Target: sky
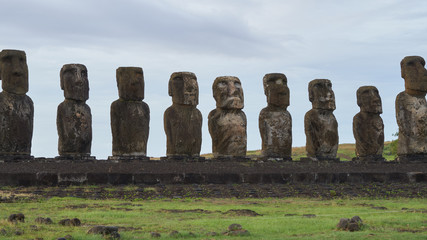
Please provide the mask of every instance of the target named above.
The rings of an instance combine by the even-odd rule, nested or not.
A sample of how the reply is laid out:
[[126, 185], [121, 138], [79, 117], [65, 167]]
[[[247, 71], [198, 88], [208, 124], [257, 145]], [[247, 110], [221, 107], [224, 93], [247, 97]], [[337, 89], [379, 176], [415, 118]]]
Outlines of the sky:
[[212, 83], [217, 76], [236, 76], [241, 80], [245, 98], [244, 111], [247, 117], [247, 150], [261, 149], [261, 140], [258, 128], [258, 114], [267, 104], [263, 89], [262, 78], [266, 73], [284, 73], [287, 77], [290, 90], [290, 104], [288, 110], [292, 116], [293, 146], [305, 146], [304, 114], [312, 108], [308, 98], [308, 83], [314, 79], [324, 78], [331, 80], [337, 107], [334, 113], [338, 122], [339, 143], [355, 143], [352, 128], [352, 118], [359, 110], [356, 101], [356, 90], [361, 86], [372, 85], [377, 87], [382, 99], [386, 141], [396, 139], [391, 135], [398, 131], [394, 103], [397, 94], [404, 90], [404, 82], [400, 75], [400, 62], [403, 57], [413, 55], [427, 57], [427, 1], [421, 0], [321, 0], [185, 0], [123, 0], [119, 1], [105, 0], [38, 0], [0, 0], [1, 11], [0, 22], [0, 48], [24, 50], [28, 57], [30, 91], [26, 94], [32, 98], [35, 107], [32, 153], [35, 157], [54, 157], [58, 155], [57, 149], [56, 110], [64, 98], [60, 85], [59, 72], [63, 64], [78, 63], [87, 66], [90, 89], [90, 97], [87, 103], [91, 108], [93, 133], [92, 154], [101, 160], [111, 156], [112, 142], [110, 123], [110, 104], [118, 98], [115, 72], [118, 67], [134, 66], [143, 68], [145, 81], [145, 101], [150, 107], [150, 130], [146, 156], [157, 157], [166, 155], [166, 138], [163, 127], [163, 113], [172, 103], [168, 91], [168, 81], [172, 72], [189, 71], [197, 75], [199, 87], [199, 109], [203, 115], [202, 138], [202, 153], [211, 153], [212, 147], [207, 125], [209, 112], [216, 107], [212, 94]]

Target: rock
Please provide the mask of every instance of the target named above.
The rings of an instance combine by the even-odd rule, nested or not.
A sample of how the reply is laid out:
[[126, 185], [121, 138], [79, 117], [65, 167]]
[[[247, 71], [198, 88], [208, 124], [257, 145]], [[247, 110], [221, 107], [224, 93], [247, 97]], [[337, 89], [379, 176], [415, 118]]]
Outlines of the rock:
[[89, 97], [89, 86], [87, 74], [87, 68], [81, 64], [67, 64], [62, 67], [60, 74], [60, 78], [61, 88], [64, 92], [65, 100], [58, 106], [57, 113], [57, 129], [59, 137], [58, 142], [58, 150], [60, 157], [67, 158], [79, 158], [90, 157], [92, 137], [92, 117], [90, 108], [86, 103]]
[[422, 158], [426, 157], [427, 153], [427, 138], [424, 136], [427, 131], [427, 102], [425, 98], [427, 91], [427, 71], [425, 68], [425, 61], [422, 57], [416, 56], [406, 56], [401, 62], [401, 75], [405, 82], [405, 91], [398, 94], [396, 101], [396, 117], [399, 128], [398, 143], [398, 148], [397, 152], [399, 160], [404, 161], [410, 161], [418, 156]]
[[157, 232], [150, 232], [151, 237], [154, 238], [160, 238], [161, 236], [161, 234]]
[[6, 235], [7, 233], [7, 231], [3, 228], [1, 229], [0, 230], [0, 235]]
[[37, 217], [35, 220], [36, 223], [41, 224], [51, 224], [54, 222], [48, 217], [49, 218]]
[[33, 231], [38, 231], [39, 230], [37, 226], [35, 225], [30, 225], [30, 229]]
[[380, 115], [382, 112], [382, 105], [380, 96], [377, 88], [373, 86], [362, 86], [357, 91], [357, 103], [360, 108], [360, 112], [353, 117], [353, 132], [356, 142], [356, 155], [360, 161], [381, 161], [383, 160], [382, 156], [384, 147], [384, 126], [383, 121]]
[[339, 222], [336, 227], [340, 230], [344, 230], [352, 232], [355, 231], [359, 231], [363, 225], [363, 223], [362, 219], [358, 216], [355, 216], [350, 219], [346, 218], [341, 218]]
[[15, 230], [14, 234], [18, 236], [25, 234], [24, 233], [24, 231], [19, 229]]
[[209, 113], [208, 120], [208, 126], [212, 141], [212, 151], [215, 158], [222, 157], [242, 157], [246, 156], [247, 144], [247, 133], [246, 131], [247, 121], [245, 113], [241, 110], [244, 106], [244, 102], [243, 91], [240, 80], [237, 77], [227, 76], [217, 77], [212, 85], [214, 98], [216, 102], [216, 108]]
[[115, 232], [118, 232], [118, 227], [114, 226], [96, 226], [88, 230], [87, 234], [95, 234], [110, 235]]
[[362, 224], [363, 223], [362, 219], [358, 216], [354, 216], [351, 218], [351, 222], [355, 222], [359, 224]]
[[0, 52], [0, 78], [2, 81], [2, 87], [3, 91], [0, 94], [0, 155], [7, 157], [18, 158], [30, 158], [31, 146], [33, 131], [34, 108], [32, 99], [25, 94], [28, 92], [28, 68], [26, 60], [26, 55], [24, 51], [14, 50], [4, 50]]
[[111, 104], [110, 114], [111, 120], [111, 126], [113, 141], [112, 152], [113, 156], [119, 156], [123, 157], [128, 156], [137, 157], [146, 157], [147, 144], [149, 133], [149, 129], [150, 113], [149, 106], [143, 101], [144, 97], [144, 79], [142, 67], [121, 67], [116, 70], [116, 76], [119, 93], [119, 99], [115, 101]]
[[333, 113], [335, 109], [335, 98], [332, 86], [331, 81], [327, 79], [314, 79], [309, 84], [309, 99], [312, 104], [312, 109], [305, 114], [304, 121], [306, 140], [306, 149], [308, 158], [314, 158], [318, 160], [335, 160], [337, 152], [339, 139], [338, 136], [338, 124]]
[[271, 73], [265, 75], [263, 79], [264, 90], [267, 100], [268, 105], [266, 108], [262, 109], [259, 115], [259, 129], [262, 141], [262, 156], [269, 158], [283, 158], [291, 161], [292, 143], [292, 119], [290, 114], [287, 110], [289, 103], [289, 89], [287, 85], [287, 79], [285, 75], [280, 73]]
[[19, 214], [12, 214], [8, 217], [8, 221], [13, 223], [22, 222], [24, 223], [25, 221], [25, 215], [21, 213], [17, 213]]
[[74, 219], [64, 219], [59, 221], [59, 224], [65, 226], [79, 226], [81, 225], [81, 221], [77, 218], [72, 218]]
[[350, 219], [346, 218], [341, 218], [339, 222], [336, 227], [340, 230], [346, 230], [350, 221]]
[[360, 229], [360, 225], [358, 223], [354, 222], [352, 222], [350, 221], [347, 227], [347, 230], [351, 232], [355, 231], [359, 231]]
[[241, 230], [243, 229], [241, 225], [239, 224], [232, 224], [228, 226], [228, 230], [230, 231], [234, 231]]
[[172, 98], [173, 104], [164, 112], [164, 128], [167, 138], [167, 157], [198, 157], [200, 154], [202, 138], [202, 116], [200, 111], [195, 107], [198, 105], [199, 97], [199, 91], [196, 74], [189, 72], [176, 72], [171, 75], [169, 82], [169, 94]]

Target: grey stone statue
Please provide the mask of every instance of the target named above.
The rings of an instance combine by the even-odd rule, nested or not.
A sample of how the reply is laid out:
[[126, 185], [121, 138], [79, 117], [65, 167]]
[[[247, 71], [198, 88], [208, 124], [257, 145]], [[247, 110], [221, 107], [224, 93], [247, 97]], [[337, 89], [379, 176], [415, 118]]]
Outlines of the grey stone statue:
[[172, 98], [173, 104], [164, 112], [164, 128], [167, 138], [167, 155], [169, 159], [180, 159], [199, 158], [200, 154], [202, 138], [202, 117], [201, 112], [197, 109], [199, 93], [197, 79], [195, 74], [190, 72], [176, 72], [171, 75], [169, 82], [169, 94]]
[[268, 106], [261, 110], [259, 117], [259, 128], [262, 140], [262, 156], [268, 159], [283, 160], [292, 160], [291, 156], [292, 150], [292, 119], [290, 114], [287, 110], [289, 103], [289, 89], [287, 85], [287, 79], [285, 75], [280, 73], [271, 73], [265, 75], [263, 79], [264, 91], [267, 98]]
[[401, 62], [401, 75], [405, 82], [405, 90], [397, 95], [396, 102], [396, 117], [399, 128], [398, 147], [398, 160], [404, 162], [409, 162], [418, 161], [427, 162], [427, 104], [425, 96], [427, 92], [427, 71], [425, 68], [425, 61], [422, 57], [416, 56], [406, 56]]
[[2, 87], [3, 91], [0, 94], [0, 156], [6, 160], [23, 159], [30, 159], [33, 128], [34, 109], [32, 99], [26, 95], [29, 87], [28, 80], [28, 68], [26, 60], [26, 55], [24, 51], [14, 50], [4, 50], [0, 52], [0, 78], [2, 81]]
[[89, 92], [88, 73], [86, 67], [81, 64], [66, 64], [61, 68], [60, 75], [60, 85], [64, 93], [65, 100], [58, 106], [57, 113], [58, 146], [59, 159], [69, 159], [78, 160], [93, 159], [95, 158], [90, 156], [91, 151], [92, 131], [92, 119], [90, 107], [86, 103], [89, 97]]
[[216, 108], [209, 113], [208, 122], [209, 131], [212, 139], [212, 147], [214, 158], [246, 157], [247, 141], [247, 135], [246, 130], [247, 122], [245, 113], [241, 110], [244, 106], [244, 100], [243, 91], [240, 80], [236, 77], [230, 76], [224, 76], [216, 78], [213, 84], [213, 95], [216, 102]]
[[384, 161], [384, 158], [382, 157], [384, 145], [384, 126], [383, 121], [380, 115], [382, 112], [382, 105], [380, 96], [377, 88], [373, 86], [362, 86], [357, 91], [357, 103], [360, 108], [360, 112], [355, 115], [353, 119], [353, 132], [356, 142], [356, 158], [353, 160], [364, 161]]
[[306, 145], [307, 157], [315, 161], [318, 160], [338, 161], [336, 157], [338, 146], [338, 125], [335, 117], [333, 113], [335, 109], [335, 98], [331, 81], [327, 79], [315, 79], [310, 82], [308, 87], [309, 95], [309, 99], [312, 104], [312, 109], [306, 113], [304, 120], [306, 139]]
[[143, 101], [144, 97], [144, 79], [142, 67], [121, 67], [116, 70], [116, 76], [119, 95], [119, 99], [112, 103], [110, 112], [111, 118], [111, 126], [113, 143], [112, 148], [113, 157], [108, 158], [110, 159], [127, 160], [149, 160], [146, 158], [147, 144], [149, 133], [149, 127], [150, 113], [149, 106]]

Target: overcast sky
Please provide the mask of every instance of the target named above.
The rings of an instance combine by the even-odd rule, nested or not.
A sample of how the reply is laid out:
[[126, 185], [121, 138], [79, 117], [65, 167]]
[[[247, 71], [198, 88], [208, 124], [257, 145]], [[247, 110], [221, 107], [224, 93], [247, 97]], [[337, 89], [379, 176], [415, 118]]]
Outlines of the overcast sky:
[[166, 151], [166, 138], [163, 128], [163, 113], [171, 103], [167, 88], [170, 75], [177, 71], [193, 71], [198, 78], [200, 94], [199, 108], [203, 116], [203, 130], [202, 153], [211, 152], [211, 140], [207, 125], [207, 115], [216, 106], [212, 94], [212, 83], [216, 77], [228, 75], [237, 77], [241, 80], [245, 98], [245, 112], [247, 116], [248, 150], [261, 149], [261, 140], [258, 128], [258, 117], [260, 110], [266, 106], [266, 98], [263, 91], [262, 78], [267, 73], [284, 73], [287, 77], [291, 95], [289, 111], [293, 119], [293, 146], [305, 146], [303, 117], [311, 107], [308, 97], [308, 82], [317, 78], [326, 78], [332, 81], [337, 108], [334, 112], [339, 125], [340, 143], [355, 143], [352, 131], [352, 118], [359, 110], [356, 101], [356, 90], [362, 85], [373, 85], [377, 87], [382, 98], [386, 140], [394, 139], [392, 134], [398, 131], [395, 116], [394, 103], [396, 95], [404, 89], [404, 82], [400, 75], [400, 61], [404, 56], [415, 55], [427, 57], [427, 0], [348, 0], [300, 0], [296, 1], [272, 0], [217, 0], [213, 1], [197, 0], [178, 1], [168, 0], [133, 0], [110, 1], [75, 0], [71, 1], [53, 0], [26, 1], [20, 0], [0, 0], [0, 45], [1, 49], [17, 49], [26, 51], [29, 70], [30, 90], [28, 94], [34, 102], [35, 112], [32, 154], [36, 157], [57, 157], [56, 109], [64, 98], [59, 82], [59, 71], [64, 64], [79, 63], [87, 65], [90, 88], [90, 97], [87, 103], [91, 108], [93, 120], [92, 155], [104, 160], [111, 155], [112, 143], [109, 112], [111, 103], [118, 98], [115, 71], [120, 66], [135, 66], [143, 68], [145, 80], [145, 101], [151, 109], [150, 130], [147, 151], [148, 156], [164, 156]]

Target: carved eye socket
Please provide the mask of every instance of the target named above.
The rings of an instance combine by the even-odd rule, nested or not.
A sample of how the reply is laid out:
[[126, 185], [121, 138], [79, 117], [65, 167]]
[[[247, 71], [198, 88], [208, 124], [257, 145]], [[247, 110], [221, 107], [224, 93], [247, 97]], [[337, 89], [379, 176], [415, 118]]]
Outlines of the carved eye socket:
[[240, 82], [234, 82], [234, 86], [237, 88], [240, 88], [241, 86]]
[[217, 86], [222, 88], [226, 87], [227, 83], [224, 81], [220, 81], [222, 82], [219, 82]]

